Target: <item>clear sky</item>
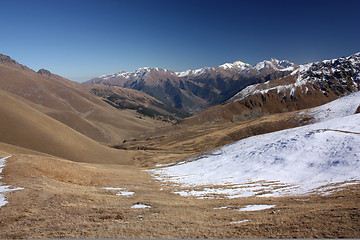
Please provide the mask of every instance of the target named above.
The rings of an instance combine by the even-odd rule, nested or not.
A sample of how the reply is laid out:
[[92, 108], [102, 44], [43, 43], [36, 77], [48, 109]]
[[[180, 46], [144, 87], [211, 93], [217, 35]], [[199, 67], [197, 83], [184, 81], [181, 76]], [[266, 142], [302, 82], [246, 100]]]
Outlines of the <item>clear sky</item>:
[[0, 52], [35, 70], [44, 68], [75, 81], [84, 81], [103, 74], [117, 72], [122, 70], [131, 71], [141, 67], [157, 67], [180, 71], [208, 66], [215, 66], [228, 62], [240, 60], [253, 65], [260, 61], [271, 58], [286, 59], [299, 64], [350, 55], [360, 51], [360, 0], [354, 0], [310, 0], [290, 0], [284, 1], [274, 0], [101, 0], [0, 0], [1, 19], [0, 24]]

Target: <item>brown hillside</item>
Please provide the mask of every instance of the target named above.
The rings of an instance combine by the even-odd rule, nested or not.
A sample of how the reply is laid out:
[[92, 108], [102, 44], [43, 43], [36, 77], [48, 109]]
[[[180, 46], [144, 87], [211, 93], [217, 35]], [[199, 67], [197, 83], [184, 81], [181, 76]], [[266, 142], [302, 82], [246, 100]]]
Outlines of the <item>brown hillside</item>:
[[[240, 100], [221, 105], [216, 106], [208, 109], [195, 116], [182, 120], [180, 124], [193, 125], [206, 123], [223, 122], [221, 121], [231, 122], [242, 121], [255, 118], [266, 115], [277, 113], [281, 113], [295, 111], [303, 109], [310, 108], [322, 105], [334, 100], [352, 91], [345, 91], [345, 93], [341, 93], [335, 92], [328, 88], [322, 88], [318, 85], [312, 84], [308, 84], [296, 88], [293, 93], [291, 89], [286, 89], [279, 93], [277, 89], [271, 89], [266, 92], [252, 94]], [[285, 80], [282, 79], [273, 81], [276, 83]]]
[[[40, 152], [78, 162], [105, 163], [125, 163], [130, 159], [130, 154], [123, 151], [118, 151], [104, 146], [75, 131], [71, 128], [49, 117], [26, 104], [25, 102], [15, 96], [0, 90], [0, 113], [0, 124], [1, 128], [0, 135], [0, 142]], [[15, 149], [16, 153], [19, 151]]]
[[94, 140], [104, 144], [111, 144], [119, 142], [123, 139], [140, 133], [147, 130], [153, 129], [158, 126], [159, 122], [150, 118], [145, 118], [141, 119], [137, 118], [135, 111], [123, 110], [121, 111], [107, 104], [97, 97], [90, 94], [88, 89], [82, 85], [63, 78], [59, 76], [42, 71], [37, 73], [16, 68], [11, 65], [0, 64], [0, 89], [4, 90], [29, 100], [32, 104], [31, 106], [51, 117], [63, 123]]
[[159, 120], [167, 122], [176, 122], [176, 121], [189, 116], [189, 115], [180, 110], [170, 106], [143, 92], [138, 91], [133, 89], [124, 88], [116, 86], [105, 85], [101, 84], [95, 84], [91, 85], [81, 85], [87, 87], [89, 92], [94, 95], [100, 98], [107, 103], [118, 109], [130, 109], [134, 110], [142, 117], [147, 116]]
[[178, 124], [173, 126], [161, 128], [154, 131], [150, 131], [141, 135], [136, 138], [128, 139], [121, 144], [115, 146], [116, 148], [124, 150], [137, 150], [133, 163], [148, 167], [158, 164], [169, 163], [174, 163], [195, 157], [208, 151], [212, 151], [217, 148], [251, 136], [277, 131], [302, 125], [308, 123], [303, 120], [304, 116], [300, 115], [295, 112], [274, 114], [245, 121], [229, 122], [224, 121], [211, 124], [188, 125]]

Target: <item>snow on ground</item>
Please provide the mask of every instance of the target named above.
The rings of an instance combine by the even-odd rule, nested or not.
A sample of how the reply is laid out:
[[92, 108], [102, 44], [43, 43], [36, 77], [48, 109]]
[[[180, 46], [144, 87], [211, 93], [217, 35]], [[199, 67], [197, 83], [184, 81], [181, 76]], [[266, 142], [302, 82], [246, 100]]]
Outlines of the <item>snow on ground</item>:
[[135, 192], [127, 191], [121, 191], [116, 194], [118, 196], [131, 196], [135, 194]]
[[357, 109], [360, 104], [360, 92], [356, 92], [351, 94], [350, 94], [328, 103], [315, 108], [314, 108], [300, 112], [300, 114], [304, 114], [308, 117], [313, 118], [315, 122], [317, 122], [351, 115], [355, 113]]
[[224, 206], [222, 207], [218, 207], [212, 208], [215, 210], [227, 209], [228, 208], [232, 206]]
[[124, 188], [118, 187], [104, 187], [100, 189], [111, 190], [124, 190]]
[[244, 207], [237, 210], [240, 211], [258, 211], [272, 208], [276, 206], [277, 205], [247, 205]]
[[[5, 197], [5, 193], [8, 192], [24, 189], [22, 188], [11, 188], [11, 186], [9, 186], [3, 185], [0, 181], [0, 207], [1, 207], [8, 203], [8, 202]], [[6, 159], [7, 159], [11, 157], [12, 156], [8, 156], [0, 159], [0, 173], [1, 175], [4, 165], [5, 167]], [[2, 178], [0, 174], [0, 179]]]
[[151, 208], [151, 206], [143, 204], [135, 204], [131, 206], [131, 208], [140, 209]]
[[131, 196], [135, 194], [135, 192], [129, 191], [126, 190], [126, 188], [116, 187], [104, 187], [101, 189], [110, 190], [115, 190], [119, 192], [115, 194], [118, 196]]
[[[288, 195], [298, 195], [322, 192], [327, 192], [344, 187], [348, 184], [360, 183], [360, 114], [337, 118], [336, 117], [345, 114], [338, 111], [347, 112], [345, 105], [335, 104], [330, 112], [333, 119], [301, 127], [255, 136], [232, 143], [221, 148], [221, 154], [203, 156], [199, 159], [191, 162], [185, 162], [172, 166], [150, 170], [151, 174], [159, 180], [180, 184], [179, 188], [173, 192], [185, 196], [193, 196], [202, 198], [220, 196], [231, 198], [255, 196], [266, 197], [274, 197]], [[320, 111], [313, 115], [320, 119], [330, 119]], [[360, 101], [349, 96], [348, 103], [356, 102], [355, 107]], [[327, 110], [327, 106], [322, 107]]]
[[243, 220], [237, 221], [233, 221], [229, 223], [231, 224], [238, 224], [250, 221], [251, 220], [245, 219]]

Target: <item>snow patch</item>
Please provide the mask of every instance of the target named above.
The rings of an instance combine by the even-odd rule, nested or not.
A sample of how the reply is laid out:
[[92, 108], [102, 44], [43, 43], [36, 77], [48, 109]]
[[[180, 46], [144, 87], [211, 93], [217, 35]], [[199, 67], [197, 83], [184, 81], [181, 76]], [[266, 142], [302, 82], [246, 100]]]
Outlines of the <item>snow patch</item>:
[[119, 192], [115, 194], [118, 196], [131, 196], [135, 194], [135, 192], [129, 191], [126, 190], [126, 188], [116, 187], [104, 187], [100, 189], [111, 190], [119, 191]]
[[237, 210], [240, 211], [258, 211], [272, 208], [276, 206], [277, 205], [247, 205], [244, 207]]
[[[5, 193], [8, 192], [10, 192], [18, 190], [22, 190], [25, 188], [19, 188], [21, 187], [15, 188], [11, 188], [11, 186], [7, 186], [0, 182], [0, 207], [1, 207], [7, 204], [8, 202], [5, 197]], [[6, 156], [8, 157], [1, 158], [0, 161], [0, 173], [1, 175], [4, 165], [5, 167], [6, 161], [6, 159], [10, 158], [12, 156]], [[2, 178], [0, 174], [0, 180]]]
[[218, 207], [212, 208], [215, 210], [227, 209], [228, 208], [232, 206], [224, 206], [222, 207]]
[[131, 206], [131, 208], [138, 209], [142, 209], [151, 208], [151, 206], [143, 204], [135, 204]]
[[111, 190], [124, 190], [124, 188], [116, 187], [104, 187], [100, 189]]
[[135, 194], [135, 192], [127, 191], [121, 191], [116, 194], [118, 196], [131, 196]]
[[247, 222], [251, 221], [247, 219], [243, 219], [245, 220], [235, 221], [230, 222], [230, 224], [238, 224], [246, 222]]

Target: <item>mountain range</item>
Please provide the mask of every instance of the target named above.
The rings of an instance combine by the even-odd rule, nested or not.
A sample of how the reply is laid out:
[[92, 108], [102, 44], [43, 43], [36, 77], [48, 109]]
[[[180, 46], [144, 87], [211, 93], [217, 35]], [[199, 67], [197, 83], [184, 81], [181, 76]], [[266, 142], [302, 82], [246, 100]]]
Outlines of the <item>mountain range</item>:
[[184, 120], [183, 123], [192, 124], [221, 121], [233, 121], [244, 120], [274, 113], [288, 112], [322, 105], [343, 96], [360, 90], [360, 52], [348, 57], [342, 57], [337, 59], [327, 60], [301, 65], [297, 68], [283, 77], [248, 86], [237, 93], [224, 104], [210, 108], [194, 116]]
[[226, 63], [217, 67], [209, 67], [181, 72], [175, 72], [167, 69], [153, 68], [141, 68], [133, 72], [127, 72], [123, 71], [112, 74], [106, 74], [88, 81], [84, 84], [102, 84], [127, 88], [134, 89], [144, 92], [156, 98], [164, 103], [180, 110], [186, 113], [197, 113], [211, 106], [214, 106], [227, 100], [239, 91], [252, 84], [259, 83], [286, 76], [298, 66], [286, 60], [271, 59], [270, 61], [265, 60], [253, 66], [249, 64], [239, 61], [232, 63]]
[[[44, 69], [36, 72], [5, 55], [0, 55], [0, 226], [0, 238], [8, 239], [21, 238], [172, 238], [241, 238], [245, 237], [272, 238], [342, 237], [353, 238], [359, 235], [359, 145], [359, 78], [360, 56], [359, 52], [352, 56], [306, 64], [298, 66], [285, 60], [264, 61], [253, 66], [239, 61], [218, 66], [180, 72], [154, 68], [143, 68], [131, 73], [123, 72], [94, 79], [86, 84], [77, 83]], [[260, 210], [246, 213], [242, 209]]]

